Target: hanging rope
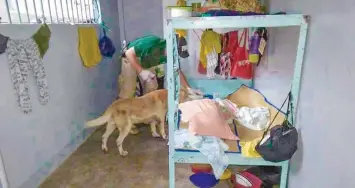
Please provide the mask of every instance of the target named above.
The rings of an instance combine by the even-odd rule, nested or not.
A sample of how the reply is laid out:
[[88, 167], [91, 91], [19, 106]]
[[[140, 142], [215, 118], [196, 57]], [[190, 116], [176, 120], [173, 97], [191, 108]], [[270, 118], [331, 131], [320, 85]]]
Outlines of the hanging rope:
[[92, 21], [96, 24], [97, 24], [105, 30], [107, 31], [111, 31], [112, 30], [108, 27], [107, 26], [103, 20], [104, 15], [101, 10], [100, 8], [100, 4], [99, 4], [98, 0], [91, 0], [93, 1], [94, 13], [94, 21]]

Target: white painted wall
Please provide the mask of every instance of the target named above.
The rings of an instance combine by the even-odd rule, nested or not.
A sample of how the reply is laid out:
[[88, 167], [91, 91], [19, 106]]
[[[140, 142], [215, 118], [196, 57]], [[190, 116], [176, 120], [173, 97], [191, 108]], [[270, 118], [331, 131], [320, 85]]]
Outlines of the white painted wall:
[[149, 0], [151, 1], [144, 0], [134, 0], [136, 1], [128, 0], [123, 0], [118, 3], [119, 16], [120, 15], [123, 21], [120, 25], [121, 31], [121, 37], [128, 42], [140, 37], [147, 35], [154, 35], [163, 37], [163, 27], [162, 23], [163, 17], [163, 13], [161, 7], [166, 0]]
[[[52, 32], [49, 49], [43, 60], [49, 86], [50, 102], [42, 107], [37, 100], [37, 88], [31, 73], [28, 80], [33, 112], [29, 114], [24, 114], [19, 110], [10, 78], [8, 63], [5, 54], [0, 55], [0, 81], [1, 85], [0, 102], [0, 117], [1, 121], [0, 128], [0, 148], [2, 153], [9, 182], [11, 188], [34, 188], [68, 156], [77, 148], [90, 133], [84, 129], [85, 121], [99, 115], [110, 104], [117, 94], [117, 76], [119, 72], [119, 64], [116, 58], [112, 60], [104, 60], [99, 66], [89, 69], [83, 67], [78, 52], [78, 45], [77, 26], [67, 25], [49, 25]], [[112, 31], [109, 35], [116, 45], [119, 52], [119, 33], [117, 7], [117, 1], [106, 0], [101, 3], [106, 22]], [[0, 33], [18, 39], [30, 37], [38, 29], [39, 25], [0, 25]]]
[[[351, 22], [355, 17], [355, 6], [354, 1], [348, 0], [335, 1], [327, 0], [323, 1], [317, 0], [312, 1], [302, 0], [288, 1], [272, 0], [270, 4], [271, 11], [275, 12], [282, 10], [293, 13], [309, 14], [311, 18], [305, 57], [297, 121], [297, 126], [300, 132], [300, 148], [292, 160], [289, 182], [289, 188], [351, 188], [355, 186], [353, 159], [355, 155], [355, 148], [353, 148], [355, 127], [353, 124], [354, 120], [354, 101], [355, 91], [353, 86], [355, 79], [354, 74], [355, 70], [354, 42], [353, 35], [355, 28]], [[274, 99], [282, 99], [287, 91], [291, 74], [290, 67], [293, 65], [298, 34], [298, 28], [272, 30], [274, 40], [271, 44], [272, 54], [269, 58], [269, 73], [264, 73], [258, 84], [261, 90]]]

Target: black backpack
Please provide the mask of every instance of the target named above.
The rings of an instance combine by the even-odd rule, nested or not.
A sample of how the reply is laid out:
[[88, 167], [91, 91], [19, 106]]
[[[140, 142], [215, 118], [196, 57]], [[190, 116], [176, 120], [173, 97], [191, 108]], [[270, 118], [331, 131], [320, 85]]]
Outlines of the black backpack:
[[[257, 145], [255, 149], [261, 155], [264, 160], [274, 162], [280, 162], [288, 160], [293, 156], [297, 149], [298, 139], [298, 133], [296, 128], [292, 126], [292, 123], [288, 121], [289, 116], [292, 112], [292, 96], [290, 91], [285, 100], [266, 130], [265, 131], [261, 140]], [[270, 136], [266, 139], [265, 137], [272, 124], [280, 112], [280, 110], [285, 104], [288, 99], [288, 105], [286, 114], [284, 122], [280, 125], [277, 125], [271, 128], [270, 132]]]

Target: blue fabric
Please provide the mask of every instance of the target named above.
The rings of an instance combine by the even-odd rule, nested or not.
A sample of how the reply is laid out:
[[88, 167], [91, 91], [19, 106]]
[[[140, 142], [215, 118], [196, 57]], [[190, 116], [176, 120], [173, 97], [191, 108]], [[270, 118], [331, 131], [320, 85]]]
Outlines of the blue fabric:
[[116, 51], [116, 49], [112, 41], [106, 36], [106, 32], [104, 28], [103, 31], [104, 35], [100, 38], [99, 43], [99, 47], [101, 54], [103, 57], [112, 58]]
[[190, 181], [196, 186], [200, 188], [210, 188], [215, 186], [219, 181], [215, 179], [215, 178], [212, 174], [202, 173], [198, 173], [190, 176]]
[[205, 17], [212, 16], [243, 16], [260, 15], [266, 15], [264, 14], [252, 12], [245, 12], [230, 10], [209, 10], [204, 13], [203, 12], [203, 16], [207, 16]]
[[284, 12], [279, 12], [272, 14], [257, 13], [253, 12], [244, 12], [232, 10], [209, 10], [204, 13], [203, 12], [203, 17], [218, 16], [245, 16], [262, 15], [282, 15], [287, 14]]

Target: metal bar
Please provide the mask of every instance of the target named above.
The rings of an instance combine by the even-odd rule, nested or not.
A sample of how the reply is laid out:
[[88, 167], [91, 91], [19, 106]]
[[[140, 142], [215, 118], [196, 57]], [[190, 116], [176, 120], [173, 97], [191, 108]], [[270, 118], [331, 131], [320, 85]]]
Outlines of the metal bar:
[[173, 66], [174, 56], [174, 47], [173, 36], [174, 38], [172, 23], [171, 21], [168, 21], [167, 24], [168, 37], [167, 42], [167, 60], [168, 58], [167, 67], [167, 73], [168, 95], [168, 116], [169, 138], [169, 188], [175, 188], [175, 163], [174, 159], [175, 151], [174, 135], [175, 123], [175, 117], [176, 106], [174, 98], [175, 93], [174, 89], [175, 87], [174, 70]]
[[22, 23], [22, 20], [19, 8], [18, 0], [16, 0], [17, 13], [18, 13], [19, 22]]
[[5, 0], [6, 8], [9, 21], [10, 25], [12, 22], [12, 21], [10, 13], [10, 8], [8, 2], [8, 0]]
[[58, 24], [59, 22], [58, 12], [57, 5], [57, 0], [54, 0], [55, 4], [54, 2], [54, 5], [56, 16], [56, 20]]
[[68, 18], [69, 22], [71, 21], [69, 11], [68, 4], [68, 0], [66, 0], [66, 6]]
[[87, 22], [88, 20], [87, 9], [86, 0], [83, 0], [84, 4], [85, 13], [86, 19]]
[[42, 15], [43, 23], [45, 23], [46, 22], [45, 15], [44, 11], [43, 0], [41, 0], [40, 3], [41, 3]]
[[51, 10], [50, 0], [48, 0], [49, 13], [50, 17], [50, 23], [54, 22], [53, 21], [52, 17]]
[[92, 1], [90, 4], [90, 0], [88, 0], [89, 14], [90, 19], [90, 23], [92, 23], [93, 16], [92, 13], [93, 9], [92, 11]]
[[35, 13], [36, 22], [37, 24], [38, 17], [36, 5], [35, 0], [33, 0], [34, 11]]
[[75, 0], [75, 6], [77, 15], [78, 23], [80, 22], [79, 11], [78, 7], [78, 3], [77, 0]]
[[301, 24], [298, 42], [296, 59], [295, 62], [294, 71], [293, 75], [291, 92], [292, 94], [292, 100], [291, 100], [293, 105], [291, 110], [293, 111], [292, 116], [294, 117], [290, 117], [293, 123], [293, 126], [296, 126], [297, 112], [298, 103], [299, 95], [301, 87], [301, 80], [304, 57], [306, 42], [308, 30], [308, 19], [309, 18], [305, 17], [302, 24]]
[[73, 1], [74, 0], [70, 0], [71, 8], [73, 19], [73, 23], [77, 22], [76, 21], [74, 14]]
[[30, 23], [30, 18], [28, 10], [27, 0], [23, 0], [25, 1], [25, 7], [28, 20], [28, 23]]
[[83, 23], [85, 23], [85, 19], [87, 18], [84, 18], [82, 5], [82, 1], [80, 0], [80, 3], [79, 3], [81, 11], [81, 15], [83, 19]]
[[285, 162], [284, 163], [281, 167], [280, 185], [280, 188], [287, 188], [289, 170], [289, 161]]
[[98, 1], [99, 0], [92, 0], [95, 1], [95, 5], [96, 13], [98, 15], [94, 15], [98, 17], [95, 17], [95, 22], [97, 23], [101, 23], [102, 22], [102, 18], [101, 11], [100, 12], [101, 8], [100, 5]]
[[174, 29], [193, 29], [216, 28], [229, 28], [233, 27], [238, 28], [261, 27], [278, 27], [299, 26], [303, 21], [303, 15], [299, 14], [291, 14], [289, 15], [266, 15], [244, 16], [231, 16], [209, 17], [195, 17], [181, 18], [183, 17], [176, 18], [172, 18], [173, 26]]
[[[274, 163], [274, 162], [265, 161], [264, 159], [260, 158], [247, 158], [240, 154], [242, 153], [233, 153], [227, 152], [226, 155], [228, 156], [230, 165], [252, 166], [283, 166], [288, 164], [288, 161], [278, 162]], [[201, 163], [209, 163], [207, 157], [205, 156], [200, 152], [191, 151], [191, 152], [182, 151], [178, 149], [176, 149], [174, 157], [174, 161], [179, 164], [190, 163], [190, 164]], [[169, 145], [171, 144], [170, 137], [169, 139]]]
[[63, 23], [65, 23], [64, 17], [64, 13], [63, 9], [62, 0], [60, 0], [61, 11], [62, 19]]

